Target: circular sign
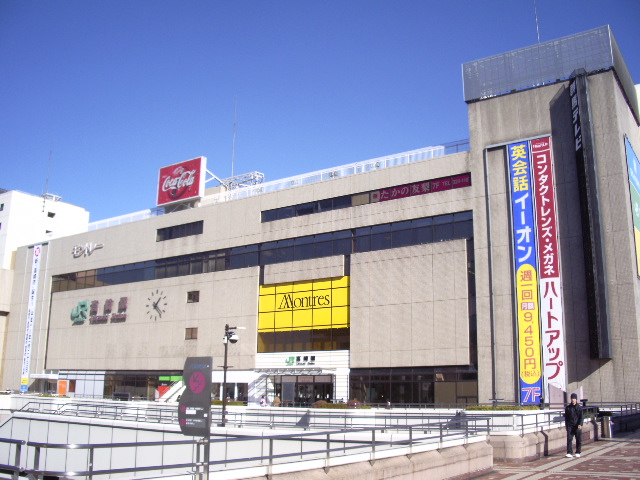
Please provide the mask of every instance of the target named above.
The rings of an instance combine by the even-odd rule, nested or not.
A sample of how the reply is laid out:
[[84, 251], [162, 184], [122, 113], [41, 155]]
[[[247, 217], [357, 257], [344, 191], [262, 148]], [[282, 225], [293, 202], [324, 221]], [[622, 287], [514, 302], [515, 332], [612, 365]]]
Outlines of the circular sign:
[[189, 385], [191, 390], [196, 394], [201, 393], [204, 389], [206, 384], [206, 380], [204, 376], [201, 372], [197, 371], [191, 375], [189, 381]]

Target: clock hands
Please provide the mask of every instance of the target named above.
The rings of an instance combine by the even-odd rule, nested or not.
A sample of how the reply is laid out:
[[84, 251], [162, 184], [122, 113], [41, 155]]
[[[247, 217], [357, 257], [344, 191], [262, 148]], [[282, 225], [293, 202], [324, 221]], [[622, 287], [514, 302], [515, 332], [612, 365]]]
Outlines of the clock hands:
[[[161, 301], [167, 298], [166, 297], [165, 295], [163, 298], [162, 294], [164, 293], [160, 292], [160, 296], [154, 301], [150, 298], [149, 297], [150, 304], [146, 306], [151, 309], [147, 312], [148, 314], [153, 310], [155, 310], [160, 318], [161, 318], [163, 313], [165, 313], [165, 312], [160, 305]], [[152, 291], [152, 296], [153, 298], [154, 294]], [[164, 303], [164, 307], [168, 304]], [[156, 294], [158, 293], [156, 290]], [[156, 319], [157, 321], [157, 316]]]

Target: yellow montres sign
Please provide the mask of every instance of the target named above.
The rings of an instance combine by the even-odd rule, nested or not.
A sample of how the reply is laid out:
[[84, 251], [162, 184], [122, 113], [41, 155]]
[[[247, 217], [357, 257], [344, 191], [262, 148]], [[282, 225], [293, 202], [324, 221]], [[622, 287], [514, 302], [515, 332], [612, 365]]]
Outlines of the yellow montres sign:
[[259, 314], [258, 331], [289, 330], [302, 330], [336, 328], [344, 328], [349, 326], [349, 276], [339, 277], [312, 281], [296, 282], [260, 286]]

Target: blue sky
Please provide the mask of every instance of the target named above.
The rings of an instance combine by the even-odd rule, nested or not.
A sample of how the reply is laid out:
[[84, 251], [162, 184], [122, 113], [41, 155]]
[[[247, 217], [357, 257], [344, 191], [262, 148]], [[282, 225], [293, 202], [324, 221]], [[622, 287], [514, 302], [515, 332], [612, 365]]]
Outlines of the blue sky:
[[[466, 62], [537, 43], [534, 0], [455, 1], [364, 0], [250, 0], [169, 1], [163, 0], [56, 1], [1, 0], [0, 11], [0, 188], [42, 194], [51, 157], [48, 191], [91, 211], [91, 222], [155, 206], [158, 168], [202, 155], [208, 157], [208, 169], [220, 177], [231, 176], [234, 112], [237, 98], [236, 174], [258, 170], [269, 180], [452, 141], [468, 138], [467, 108], [463, 100], [461, 65]], [[610, 23], [635, 83], [640, 83], [640, 0], [536, 0], [542, 42]]]

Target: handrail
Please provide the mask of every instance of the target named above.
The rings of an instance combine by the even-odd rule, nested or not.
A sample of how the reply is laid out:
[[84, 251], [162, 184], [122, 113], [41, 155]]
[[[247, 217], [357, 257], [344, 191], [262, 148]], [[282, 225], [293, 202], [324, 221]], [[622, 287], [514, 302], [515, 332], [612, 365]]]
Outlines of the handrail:
[[[82, 475], [89, 477], [120, 473], [145, 472], [160, 470], [194, 469], [198, 472], [207, 467], [247, 464], [272, 467], [278, 462], [292, 458], [301, 459], [324, 459], [328, 467], [333, 453], [367, 453], [373, 460], [383, 450], [404, 447], [412, 451], [419, 445], [436, 445], [440, 449], [449, 439], [468, 443], [470, 439], [503, 432], [514, 431], [522, 434], [562, 427], [564, 420], [562, 410], [550, 410], [515, 412], [457, 411], [449, 415], [415, 411], [388, 411], [358, 412], [351, 410], [340, 412], [309, 410], [305, 413], [291, 409], [275, 408], [266, 411], [257, 407], [245, 413], [230, 412], [229, 424], [240, 426], [253, 424], [248, 415], [255, 415], [255, 425], [272, 428], [298, 428], [297, 432], [272, 435], [256, 436], [234, 434], [227, 430], [222, 434], [215, 434], [210, 437], [210, 443], [227, 445], [240, 442], [260, 442], [260, 455], [241, 457], [227, 457], [227, 448], [216, 449], [225, 452], [224, 458], [211, 459], [207, 463], [201, 453], [203, 440], [174, 440], [141, 442], [81, 444], [59, 444], [0, 438], [0, 443], [16, 445], [15, 461], [0, 464], [0, 468], [11, 472], [17, 480], [19, 473], [40, 477], [45, 475], [58, 476]], [[102, 449], [170, 447], [191, 444], [192, 460], [195, 447], [196, 461], [162, 465], [152, 465], [94, 470], [94, 453]], [[86, 470], [71, 472], [52, 471], [39, 466], [44, 451], [56, 449], [87, 451], [79, 460], [87, 465]], [[129, 409], [133, 411], [130, 418], [138, 418], [145, 415], [138, 412], [143, 407], [98, 404], [113, 412]], [[640, 412], [640, 403], [598, 405], [616, 406], [619, 412]], [[47, 409], [61, 413], [88, 405], [79, 402], [79, 404]], [[41, 408], [43, 402], [29, 402], [22, 410], [30, 411]], [[252, 444], [242, 444], [238, 451], [246, 452], [251, 450]], [[26, 460], [21, 460], [25, 447], [27, 451]], [[283, 451], [282, 445], [289, 445], [289, 451]], [[301, 414], [308, 421], [301, 425]], [[291, 450], [291, 446], [300, 444], [299, 449]], [[177, 410], [167, 407], [154, 410]], [[31, 462], [21, 466], [21, 461]], [[71, 462], [65, 455], [65, 462]]]
[[[269, 454], [249, 457], [200, 461], [200, 451], [196, 461], [164, 465], [153, 465], [93, 470], [95, 449], [104, 449], [137, 448], [180, 445], [192, 445], [199, 449], [203, 442], [199, 440], [187, 440], [152, 442], [133, 442], [109, 444], [55, 444], [43, 442], [28, 442], [11, 440], [7, 443], [19, 443], [35, 450], [31, 458], [33, 463], [31, 467], [23, 467], [19, 465], [20, 456], [16, 456], [16, 465], [7, 465], [7, 470], [19, 472], [39, 478], [43, 476], [86, 476], [91, 479], [92, 476], [160, 470], [197, 469], [220, 465], [248, 463], [273, 466], [275, 461], [289, 458], [330, 459], [333, 452], [341, 452], [342, 456], [347, 452], [366, 451], [375, 459], [376, 450], [400, 447], [407, 447], [407, 438], [411, 440], [408, 447], [412, 448], [418, 444], [437, 444], [439, 449], [446, 441], [456, 439], [468, 443], [471, 437], [481, 437], [489, 434], [489, 423], [487, 418], [468, 418], [450, 422], [443, 422], [437, 427], [438, 434], [415, 435], [417, 431], [428, 432], [427, 425], [394, 426], [394, 431], [405, 434], [399, 439], [376, 437], [376, 432], [382, 430], [378, 427], [349, 429], [348, 433], [341, 429], [275, 435], [260, 437], [235, 437], [209, 438], [212, 444], [220, 443], [251, 442], [257, 441], [269, 443]], [[48, 449], [87, 450], [87, 469], [79, 471], [55, 471], [40, 468], [40, 458], [43, 458], [42, 451]], [[324, 445], [324, 448], [303, 449], [282, 453], [275, 452], [275, 442], [291, 442]], [[369, 433], [370, 441], [365, 438]], [[430, 424], [431, 430], [435, 426]]]

